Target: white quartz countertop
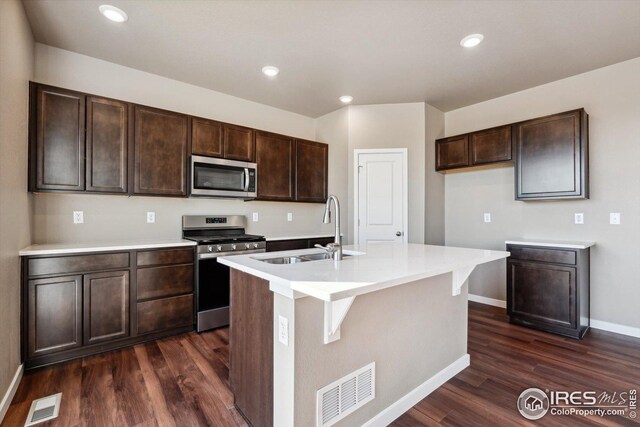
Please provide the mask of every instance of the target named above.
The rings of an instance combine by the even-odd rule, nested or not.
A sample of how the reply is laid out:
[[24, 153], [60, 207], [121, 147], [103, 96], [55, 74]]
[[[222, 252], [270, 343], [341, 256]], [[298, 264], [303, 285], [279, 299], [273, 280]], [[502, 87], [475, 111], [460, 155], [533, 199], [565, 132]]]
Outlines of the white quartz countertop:
[[293, 298], [296, 292], [326, 301], [335, 301], [451, 272], [468, 270], [467, 274], [477, 265], [509, 257], [510, 252], [414, 244], [376, 243], [367, 245], [344, 246], [344, 253], [354, 255], [337, 262], [330, 260], [321, 260], [282, 265], [262, 262], [260, 259], [318, 253], [318, 249], [314, 249], [231, 256], [218, 258], [218, 261], [233, 268], [270, 281], [272, 289], [290, 290]]
[[153, 249], [167, 247], [195, 246], [197, 242], [181, 239], [173, 240], [143, 241], [110, 242], [108, 243], [91, 243], [69, 244], [38, 244], [29, 246], [19, 251], [19, 256], [55, 255], [62, 254], [68, 254], [92, 252], [100, 252], [126, 250]]
[[506, 240], [504, 244], [525, 245], [529, 246], [552, 247], [560, 248], [577, 249], [585, 249], [595, 245], [597, 243], [594, 241], [570, 241], [552, 240], [530, 239], [514, 239], [512, 240]]

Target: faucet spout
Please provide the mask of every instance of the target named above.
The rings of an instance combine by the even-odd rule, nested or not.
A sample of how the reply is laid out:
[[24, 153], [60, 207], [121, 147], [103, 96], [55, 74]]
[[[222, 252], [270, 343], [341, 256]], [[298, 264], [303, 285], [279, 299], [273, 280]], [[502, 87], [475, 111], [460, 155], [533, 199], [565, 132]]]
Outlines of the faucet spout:
[[335, 231], [333, 247], [334, 248], [333, 255], [334, 260], [341, 260], [342, 258], [341, 236], [340, 229], [340, 207], [338, 199], [335, 195], [330, 195], [326, 201], [325, 210], [323, 218], [324, 223], [331, 223], [331, 202], [333, 201], [335, 208]]

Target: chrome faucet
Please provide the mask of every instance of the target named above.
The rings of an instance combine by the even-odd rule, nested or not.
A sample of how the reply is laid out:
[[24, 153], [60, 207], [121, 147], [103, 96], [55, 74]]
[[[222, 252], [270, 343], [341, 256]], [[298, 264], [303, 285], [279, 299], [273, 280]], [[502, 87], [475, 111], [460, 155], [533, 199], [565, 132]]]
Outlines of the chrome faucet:
[[334, 243], [329, 243], [326, 247], [316, 244], [315, 247], [321, 248], [329, 253], [333, 259], [337, 261], [342, 260], [342, 248], [341, 244], [340, 221], [340, 207], [338, 199], [335, 195], [330, 195], [326, 202], [323, 219], [323, 223], [327, 224], [331, 222], [331, 213], [330, 209], [331, 201], [333, 200], [335, 207], [335, 230]]

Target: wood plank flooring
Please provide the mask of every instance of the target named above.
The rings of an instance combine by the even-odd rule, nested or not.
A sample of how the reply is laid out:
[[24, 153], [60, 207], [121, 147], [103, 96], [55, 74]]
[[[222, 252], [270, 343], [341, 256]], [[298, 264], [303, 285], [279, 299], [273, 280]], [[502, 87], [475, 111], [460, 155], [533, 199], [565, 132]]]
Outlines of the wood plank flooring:
[[[234, 408], [228, 381], [228, 329], [222, 329], [201, 334], [191, 333], [26, 372], [1, 427], [23, 427], [32, 399], [59, 392], [64, 393], [59, 419], [39, 424], [44, 427], [55, 426], [119, 426], [176, 426], [247, 426], [246, 422]], [[640, 340], [595, 330], [590, 331], [584, 340], [578, 341], [508, 324], [504, 309], [469, 303], [469, 350], [472, 365], [422, 401], [393, 423], [394, 427], [441, 426], [501, 426], [524, 425], [550, 426], [627, 425], [638, 427], [640, 423], [622, 417], [564, 417], [548, 415], [536, 422], [528, 422], [520, 416], [515, 407], [517, 397], [523, 389], [530, 387], [567, 390], [621, 391], [632, 388], [640, 389]]]

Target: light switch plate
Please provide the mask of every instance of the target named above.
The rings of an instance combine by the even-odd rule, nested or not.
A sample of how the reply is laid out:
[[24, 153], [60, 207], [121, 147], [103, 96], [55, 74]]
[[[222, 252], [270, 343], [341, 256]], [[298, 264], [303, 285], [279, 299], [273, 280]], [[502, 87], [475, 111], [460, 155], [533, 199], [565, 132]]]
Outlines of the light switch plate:
[[73, 214], [73, 220], [74, 224], [80, 224], [84, 223], [84, 218], [83, 211], [74, 211]]
[[574, 216], [574, 223], [577, 224], [584, 224], [584, 213], [575, 213]]
[[286, 346], [288, 346], [289, 342], [288, 320], [286, 317], [279, 315], [279, 325], [278, 334], [279, 342], [285, 345]]
[[155, 223], [156, 218], [155, 214], [156, 213], [152, 211], [148, 211], [146, 214], [146, 222], [149, 223]]
[[287, 221], [291, 222], [292, 220], [293, 222], [293, 214], [291, 213], [287, 213]]
[[484, 213], [483, 215], [485, 224], [486, 223], [491, 223], [492, 221], [491, 217], [491, 213]]
[[258, 212], [253, 212], [252, 217], [253, 222], [258, 222], [259, 220], [259, 216]]
[[610, 224], [613, 225], [620, 225], [621, 223], [621, 214], [618, 212], [614, 212], [610, 213]]

